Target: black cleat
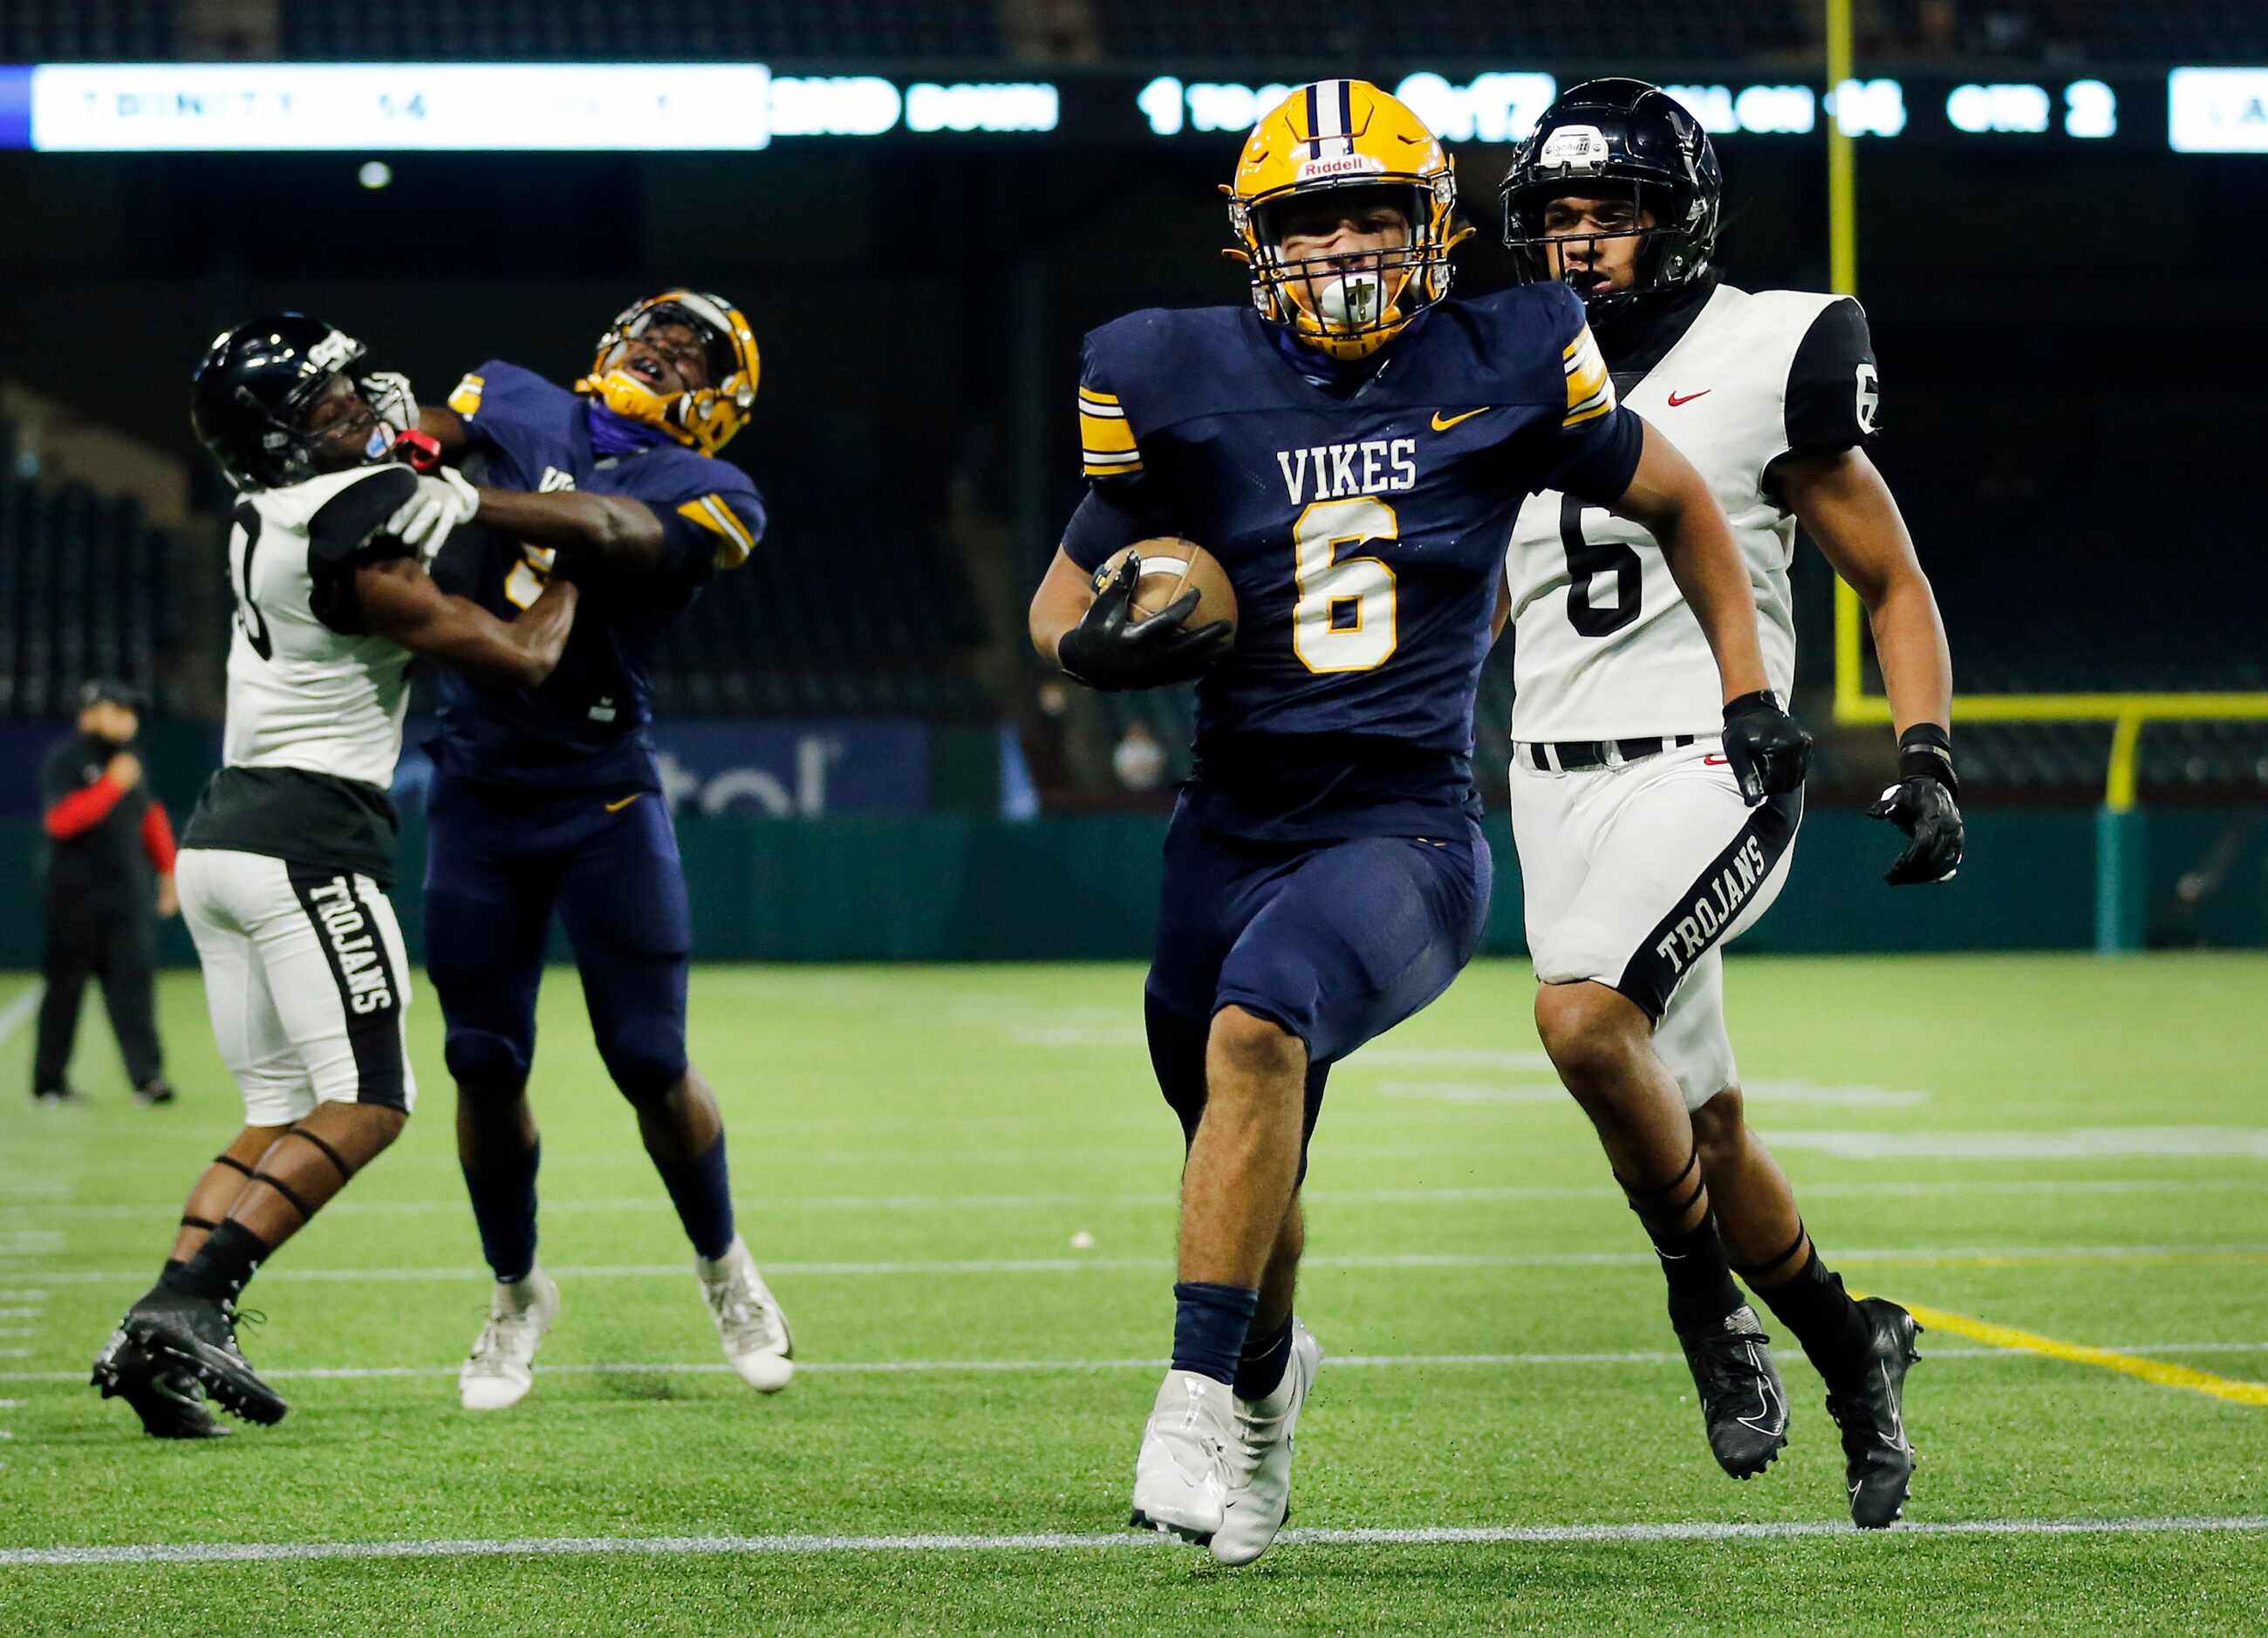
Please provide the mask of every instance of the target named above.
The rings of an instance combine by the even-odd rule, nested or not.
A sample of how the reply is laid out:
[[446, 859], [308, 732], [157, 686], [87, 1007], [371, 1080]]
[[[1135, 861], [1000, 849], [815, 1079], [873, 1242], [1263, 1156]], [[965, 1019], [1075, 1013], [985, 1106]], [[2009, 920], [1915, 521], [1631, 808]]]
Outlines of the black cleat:
[[55, 1087], [35, 1089], [33, 1097], [35, 1106], [41, 1108], [55, 1108], [69, 1105], [84, 1105], [91, 1101], [85, 1094], [68, 1085], [61, 1085]]
[[159, 1286], [131, 1307], [121, 1323], [121, 1333], [133, 1344], [154, 1355], [161, 1367], [186, 1369], [223, 1409], [247, 1421], [268, 1425], [282, 1421], [289, 1404], [255, 1374], [239, 1349], [234, 1331], [238, 1312], [232, 1305], [216, 1299], [180, 1294]]
[[170, 1439], [199, 1439], [225, 1436], [229, 1430], [212, 1414], [206, 1403], [202, 1385], [188, 1369], [162, 1359], [132, 1341], [123, 1328], [114, 1333], [94, 1362], [90, 1383], [100, 1388], [102, 1398], [122, 1397], [139, 1417], [148, 1436]]
[[136, 1098], [145, 1106], [154, 1106], [169, 1104], [174, 1101], [176, 1094], [167, 1081], [161, 1075], [141, 1083], [134, 1089]]
[[1880, 1297], [1867, 1297], [1859, 1304], [1873, 1334], [1864, 1374], [1842, 1390], [1830, 1389], [1825, 1408], [1841, 1429], [1850, 1506], [1853, 1522], [1862, 1529], [1883, 1529], [1899, 1518], [1909, 1494], [1911, 1476], [1918, 1458], [1908, 1438], [1903, 1419], [1903, 1386], [1908, 1370], [1920, 1357], [1916, 1341], [1923, 1328], [1904, 1308]]
[[1751, 1306], [1742, 1304], [1709, 1331], [1677, 1331], [1697, 1388], [1710, 1444], [1719, 1464], [1729, 1474], [1743, 1480], [1761, 1473], [1774, 1461], [1787, 1440], [1788, 1401], [1769, 1350], [1770, 1337], [1763, 1330]]

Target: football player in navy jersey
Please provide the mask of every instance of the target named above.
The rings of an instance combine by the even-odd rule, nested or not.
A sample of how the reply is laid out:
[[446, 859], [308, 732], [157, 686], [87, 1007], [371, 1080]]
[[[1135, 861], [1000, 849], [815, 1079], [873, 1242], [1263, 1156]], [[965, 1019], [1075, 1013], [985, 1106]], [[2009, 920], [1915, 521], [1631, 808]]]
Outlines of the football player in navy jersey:
[[[1031, 608], [1031, 635], [1041, 654], [1097, 688], [1136, 688], [1197, 676], [1197, 766], [1166, 838], [1166, 880], [1145, 1008], [1154, 1071], [1187, 1141], [1173, 1357], [1137, 1455], [1134, 1522], [1207, 1544], [1222, 1562], [1248, 1562], [1272, 1541], [1287, 1509], [1294, 1424], [1322, 1353], [1292, 1311], [1303, 1227], [1296, 1196], [1329, 1066], [1440, 995], [1478, 944], [1491, 875], [1469, 768], [1477, 676], [1501, 617], [1502, 547], [1516, 510], [1534, 490], [1556, 485], [1643, 523], [1660, 540], [1720, 667], [1727, 746], [1760, 798], [1800, 783], [1808, 739], [1768, 693], [1752, 594], [1722, 515], [1694, 468], [1617, 401], [1573, 290], [1541, 283], [1471, 301], [1447, 299], [1456, 188], [1440, 143], [1405, 106], [1366, 82], [1332, 79], [1296, 91], [1253, 129], [1238, 164], [1229, 213], [1251, 276], [1251, 305], [1133, 313], [1088, 335], [1078, 404], [1088, 489]], [[1094, 571], [1120, 547], [1167, 535], [1195, 541], [1219, 559], [1236, 594], [1236, 627], [1188, 628], [1194, 598], [1136, 618], [1131, 564], [1098, 589]], [[1705, 1218], [1690, 1233], [1694, 1255], [1723, 1258]]]
[[512, 689], [460, 671], [445, 672], [429, 810], [425, 910], [428, 964], [446, 1020], [446, 1062], [458, 1087], [459, 1150], [485, 1256], [496, 1277], [490, 1318], [460, 1377], [467, 1408], [504, 1408], [528, 1392], [535, 1352], [558, 1311], [558, 1290], [536, 1262], [537, 1128], [526, 1095], [535, 1049], [535, 1001], [554, 913], [572, 946], [600, 1057], [626, 1100], [696, 1252], [696, 1271], [729, 1361], [751, 1387], [776, 1392], [793, 1374], [789, 1327], [734, 1227], [723, 1123], [712, 1090], [688, 1061], [685, 1038], [690, 932], [687, 889], [651, 743], [648, 672], [664, 631], [717, 575], [742, 565], [765, 529], [765, 509], [749, 477], [717, 453], [745, 423], [758, 386], [759, 354], [747, 320], [721, 297], [679, 288], [632, 305], [602, 334], [589, 373], [569, 389], [502, 360], [483, 364], [417, 424], [446, 461], [421, 488], [422, 511], [401, 532], [432, 555], [435, 580], [504, 614], [529, 605], [557, 572], [584, 586], [586, 616], [545, 687]]
[[[1506, 559], [1516, 656], [1511, 792], [1542, 1039], [1663, 1253], [1670, 1314], [1690, 1363], [1712, 1450], [1727, 1473], [1747, 1479], [1772, 1461], [1788, 1436], [1789, 1407], [1762, 1326], [1720, 1260], [1697, 1264], [1660, 1230], [1692, 1209], [1712, 1208], [1730, 1264], [1796, 1337], [1828, 1385], [1827, 1408], [1842, 1434], [1850, 1513], [1861, 1527], [1884, 1527], [1900, 1516], [1914, 1462], [1902, 1405], [1918, 1325], [1886, 1297], [1854, 1301], [1811, 1243], [1785, 1174], [1748, 1126], [1725, 1014], [1722, 947], [1763, 916], [1784, 885], [1802, 812], [1800, 792], [1748, 805], [1715, 733], [1717, 674], [1707, 643], [1646, 529], [1548, 489], [1520, 509]], [[1949, 880], [1962, 860], [1962, 830], [1950, 746], [1951, 662], [1934, 599], [1892, 496], [1865, 451], [1874, 435], [1879, 380], [1863, 311], [1848, 297], [1736, 288], [1714, 268], [1722, 176], [1707, 134], [1673, 97], [1644, 81], [1610, 77], [1572, 87], [1546, 111], [1503, 182], [1506, 240], [1529, 279], [1577, 289], [1625, 404], [1661, 419], [1722, 503], [1756, 598], [1759, 640], [1773, 689], [1793, 688], [1796, 647], [1789, 574], [1799, 523], [1866, 602], [1899, 737], [1897, 778], [1872, 811], [1906, 836], [1887, 878], [1893, 886]]]

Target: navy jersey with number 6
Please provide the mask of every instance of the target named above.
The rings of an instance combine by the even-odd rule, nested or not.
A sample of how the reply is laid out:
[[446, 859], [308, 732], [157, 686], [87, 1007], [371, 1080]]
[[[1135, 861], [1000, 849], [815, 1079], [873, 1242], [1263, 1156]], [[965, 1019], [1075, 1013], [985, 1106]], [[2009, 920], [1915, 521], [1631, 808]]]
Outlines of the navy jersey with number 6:
[[[626, 497], [648, 503], [664, 525], [664, 563], [658, 570], [589, 580], [559, 666], [541, 689], [516, 688], [484, 681], [452, 668], [442, 672], [440, 733], [428, 745], [443, 775], [549, 789], [658, 789], [651, 748], [648, 672], [664, 628], [700, 594], [715, 571], [741, 565], [764, 532], [765, 509], [750, 479], [733, 465], [679, 445], [524, 369], [493, 360], [467, 377], [449, 399], [473, 444], [467, 474], [489, 486], [528, 492], [574, 489]], [[469, 526], [454, 533], [432, 567], [437, 582], [507, 618], [534, 603], [548, 578], [553, 554]], [[607, 430], [606, 449], [594, 443], [593, 421]]]
[[1207, 827], [1263, 839], [1435, 834], [1472, 809], [1469, 767], [1476, 681], [1491, 643], [1506, 534], [1521, 501], [1540, 488], [1560, 488], [1606, 503], [1618, 499], [1635, 469], [1644, 430], [1615, 393], [1573, 290], [1554, 283], [1440, 304], [1422, 313], [1375, 364], [1344, 372], [1273, 331], [1248, 308], [1138, 312], [1089, 334], [1078, 403], [1088, 493], [1062, 543], [1071, 559], [1092, 571], [1117, 547], [1147, 535], [1179, 534], [1211, 550], [1231, 577], [1240, 613], [1234, 649], [1200, 681], [1194, 807]]

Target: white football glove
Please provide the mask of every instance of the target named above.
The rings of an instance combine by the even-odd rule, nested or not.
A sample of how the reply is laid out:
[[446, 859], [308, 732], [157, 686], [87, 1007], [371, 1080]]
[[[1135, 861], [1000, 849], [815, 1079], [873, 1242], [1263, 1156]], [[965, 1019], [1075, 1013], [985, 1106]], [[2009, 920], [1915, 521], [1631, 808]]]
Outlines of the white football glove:
[[471, 520], [479, 510], [479, 491], [455, 470], [444, 466], [433, 475], [419, 475], [414, 497], [399, 508], [388, 521], [387, 531], [417, 550], [430, 562], [456, 525]]
[[358, 377], [357, 386], [373, 413], [388, 428], [389, 442], [418, 426], [419, 410], [409, 377], [400, 372], [380, 371]]

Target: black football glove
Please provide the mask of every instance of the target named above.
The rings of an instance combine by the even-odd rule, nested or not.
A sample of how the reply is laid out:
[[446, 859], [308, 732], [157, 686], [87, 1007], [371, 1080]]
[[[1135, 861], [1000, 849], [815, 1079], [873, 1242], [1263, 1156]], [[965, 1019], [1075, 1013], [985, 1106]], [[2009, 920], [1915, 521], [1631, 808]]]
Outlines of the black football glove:
[[1090, 687], [1105, 691], [1147, 688], [1194, 679], [1225, 654], [1233, 632], [1230, 621], [1215, 621], [1192, 630], [1184, 624], [1201, 599], [1197, 591], [1189, 590], [1166, 608], [1147, 616], [1135, 616], [1130, 605], [1140, 577], [1140, 558], [1129, 555], [1115, 578], [1099, 592], [1079, 623], [1060, 638], [1057, 660], [1066, 675]]
[[1885, 881], [1892, 886], [1951, 881], [1963, 859], [1964, 825], [1957, 803], [1958, 783], [1952, 767], [1948, 735], [1934, 724], [1918, 724], [1902, 736], [1898, 781], [1867, 810], [1869, 816], [1891, 821], [1909, 838], [1909, 844], [1885, 874]]
[[1740, 696], [1724, 705], [1723, 750], [1745, 802], [1753, 807], [1769, 797], [1798, 790], [1808, 775], [1813, 738], [1780, 704], [1776, 695], [1767, 689]]

